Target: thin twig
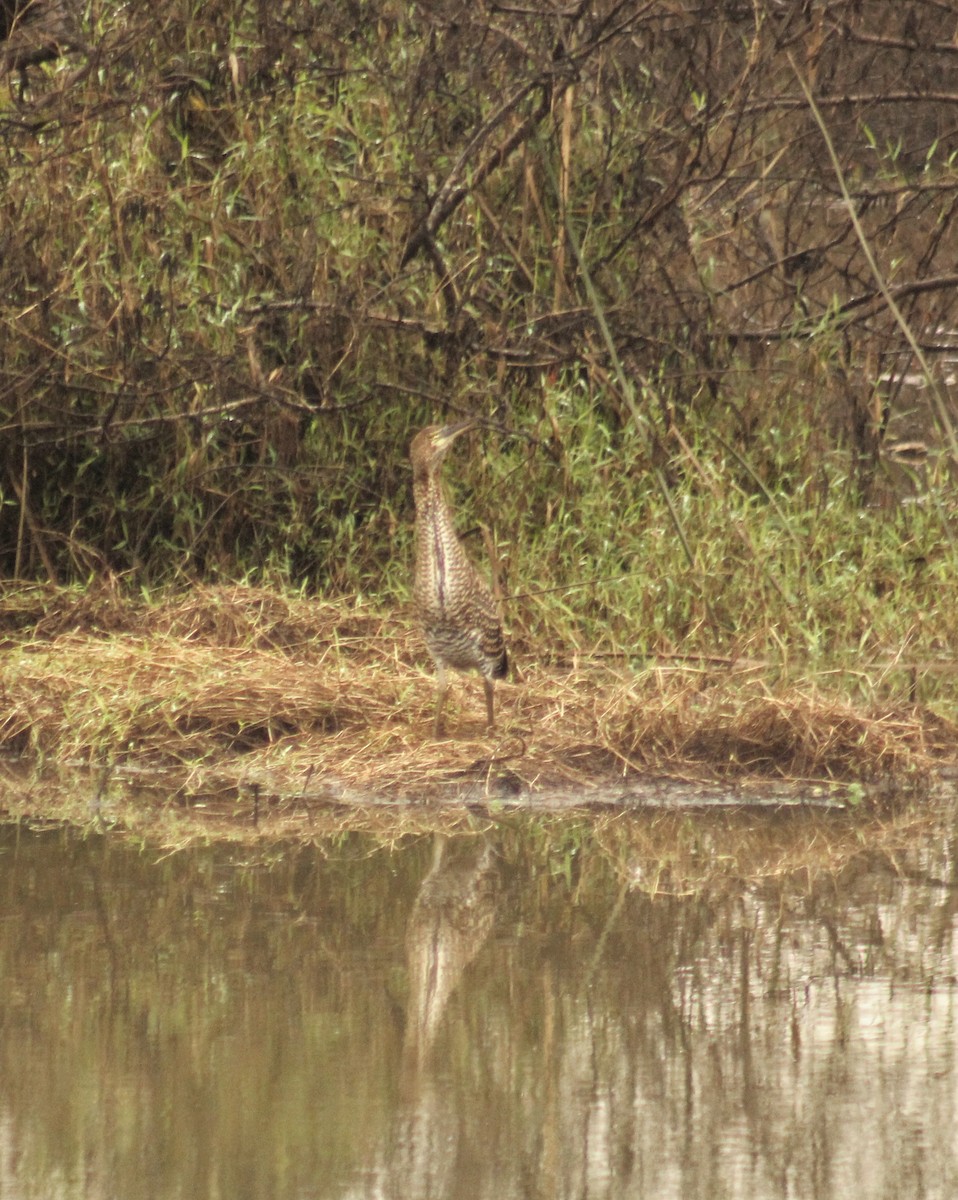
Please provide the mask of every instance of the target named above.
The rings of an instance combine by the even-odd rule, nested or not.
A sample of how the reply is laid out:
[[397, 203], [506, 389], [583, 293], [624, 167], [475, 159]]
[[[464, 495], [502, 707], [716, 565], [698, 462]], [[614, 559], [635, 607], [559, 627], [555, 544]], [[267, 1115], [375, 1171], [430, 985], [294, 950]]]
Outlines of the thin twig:
[[810, 89], [790, 52], [788, 60], [806, 99], [809, 108], [819, 128], [845, 204], [864, 255], [880, 293], [912, 349], [926, 379], [932, 402], [932, 412], [948, 443], [953, 460], [958, 464], [958, 440], [938, 383], [915, 336], [900, 309], [875, 258], [847, 188], [843, 169], [837, 155], [832, 138]]

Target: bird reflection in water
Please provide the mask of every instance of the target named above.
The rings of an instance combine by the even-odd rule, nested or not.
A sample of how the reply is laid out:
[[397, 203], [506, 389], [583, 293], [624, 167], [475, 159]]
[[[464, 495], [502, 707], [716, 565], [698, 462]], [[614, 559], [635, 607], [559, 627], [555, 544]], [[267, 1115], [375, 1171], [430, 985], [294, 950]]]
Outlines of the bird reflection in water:
[[494, 923], [498, 875], [497, 859], [492, 845], [484, 838], [462, 837], [452, 838], [435, 834], [432, 866], [423, 881], [411, 913], [406, 935], [406, 951], [409, 984], [404, 1053], [409, 1064], [422, 1065], [431, 1049], [448, 1004], [465, 971], [487, 939]]

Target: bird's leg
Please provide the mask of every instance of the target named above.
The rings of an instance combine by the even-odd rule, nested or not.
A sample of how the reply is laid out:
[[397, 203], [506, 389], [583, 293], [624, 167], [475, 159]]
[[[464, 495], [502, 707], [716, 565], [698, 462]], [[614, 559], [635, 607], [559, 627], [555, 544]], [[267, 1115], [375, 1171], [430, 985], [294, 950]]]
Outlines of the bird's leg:
[[483, 681], [485, 694], [487, 713], [487, 724], [490, 731], [494, 729], [494, 683], [489, 679], [483, 677]]
[[437, 699], [434, 724], [434, 737], [439, 738], [443, 733], [443, 712], [448, 690], [448, 678], [444, 665], [436, 661]]

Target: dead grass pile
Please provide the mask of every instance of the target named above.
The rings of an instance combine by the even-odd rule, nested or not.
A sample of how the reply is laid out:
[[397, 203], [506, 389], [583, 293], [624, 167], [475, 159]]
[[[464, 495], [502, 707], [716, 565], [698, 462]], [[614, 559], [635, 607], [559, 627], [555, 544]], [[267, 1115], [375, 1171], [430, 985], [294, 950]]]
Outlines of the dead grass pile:
[[394, 659], [397, 639], [404, 640], [408, 632], [408, 623], [349, 598], [326, 600], [279, 593], [268, 589], [244, 586], [219, 587], [200, 586], [166, 604], [157, 612], [151, 629], [168, 636], [217, 645], [244, 647], [285, 652], [304, 662], [332, 656], [340, 658], [360, 657], [364, 662], [377, 658]]
[[[255, 783], [281, 795], [302, 794], [305, 779], [335, 778], [349, 791], [403, 799], [470, 794], [503, 799], [553, 788], [587, 794], [645, 774], [692, 780], [889, 780], [900, 786], [926, 778], [935, 763], [954, 756], [956, 725], [918, 707], [865, 708], [811, 687], [772, 686], [754, 671], [657, 669], [637, 675], [593, 665], [562, 671], [529, 666], [500, 690], [498, 731], [490, 737], [484, 727], [481, 688], [475, 677], [457, 682], [449, 705], [451, 740], [437, 742], [430, 736], [435, 689], [417, 633], [401, 620], [350, 601], [328, 602], [281, 596], [260, 588], [202, 588], [159, 604], [138, 606], [103, 589], [94, 595], [59, 594], [25, 636], [9, 639], [0, 663], [0, 746], [24, 755], [89, 762], [151, 761], [214, 765], [219, 779]], [[0, 605], [0, 625], [11, 629], [39, 596], [31, 592], [19, 605], [11, 594]]]
[[903, 781], [928, 772], [936, 761], [952, 753], [957, 726], [916, 706], [853, 706], [847, 700], [821, 693], [809, 684], [776, 691], [752, 673], [737, 678], [733, 673], [718, 682], [672, 675], [666, 684], [660, 672], [652, 672], [617, 692], [598, 721], [602, 741], [630, 765], [640, 769], [667, 769], [712, 778], [770, 777], [787, 779], [874, 780], [890, 777]]
[[401, 614], [398, 621], [347, 597], [330, 601], [276, 591], [265, 587], [196, 585], [187, 591], [168, 595], [160, 603], [143, 603], [108, 578], [84, 588], [59, 588], [52, 585], [10, 585], [0, 590], [0, 633], [7, 633], [7, 644], [27, 637], [34, 642], [50, 641], [68, 634], [111, 636], [124, 633], [141, 636], [161, 635], [220, 646], [281, 650], [303, 657], [316, 657], [332, 648], [343, 655], [358, 650], [367, 658], [379, 640], [391, 641], [404, 627]]
[[383, 715], [383, 705], [361, 704], [336, 671], [291, 670], [288, 659], [266, 651], [196, 644], [170, 637], [143, 638], [123, 633], [104, 642], [70, 635], [17, 651], [7, 657], [0, 695], [0, 742], [12, 749], [87, 761], [145, 753], [161, 759], [186, 760], [226, 751], [243, 752], [286, 736], [336, 730], [346, 723], [362, 723]]
[[100, 583], [85, 589], [60, 587], [50, 584], [0, 583], [0, 636], [6, 646], [25, 638], [45, 640], [70, 631], [107, 634], [128, 629], [134, 612], [144, 608], [107, 583]]

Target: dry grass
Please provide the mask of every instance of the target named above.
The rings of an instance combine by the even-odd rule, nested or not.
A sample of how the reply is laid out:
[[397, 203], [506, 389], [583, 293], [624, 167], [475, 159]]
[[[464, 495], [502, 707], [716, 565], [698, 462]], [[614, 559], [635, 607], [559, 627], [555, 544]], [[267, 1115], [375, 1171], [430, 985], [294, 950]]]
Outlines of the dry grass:
[[591, 665], [560, 673], [522, 664], [521, 681], [499, 689], [500, 729], [487, 736], [477, 678], [461, 680], [451, 700], [452, 740], [434, 741], [430, 734], [435, 689], [417, 638], [405, 620], [348, 601], [320, 602], [249, 587], [201, 588], [159, 605], [135, 604], [107, 589], [78, 593], [33, 589], [0, 596], [0, 628], [8, 632], [0, 667], [0, 745], [28, 759], [145, 765], [176, 764], [194, 793], [215, 780], [224, 786], [254, 786], [269, 795], [347, 801], [431, 799], [450, 794], [500, 799], [557, 789], [582, 799], [649, 775], [739, 785], [743, 780], [888, 782], [898, 787], [927, 779], [935, 766], [953, 756], [955, 726], [918, 706], [860, 708], [806, 684], [801, 689], [772, 687], [753, 669], [656, 669], [634, 672]]
[[949, 754], [956, 727], [917, 706], [857, 708], [844, 699], [822, 694], [809, 685], [777, 693], [751, 671], [738, 675], [732, 671], [719, 680], [681, 677], [664, 680], [660, 671], [615, 691], [600, 725], [602, 740], [634, 767], [659, 770], [664, 765], [699, 776], [748, 777], [874, 781], [890, 777], [902, 780], [927, 771], [934, 761]]

